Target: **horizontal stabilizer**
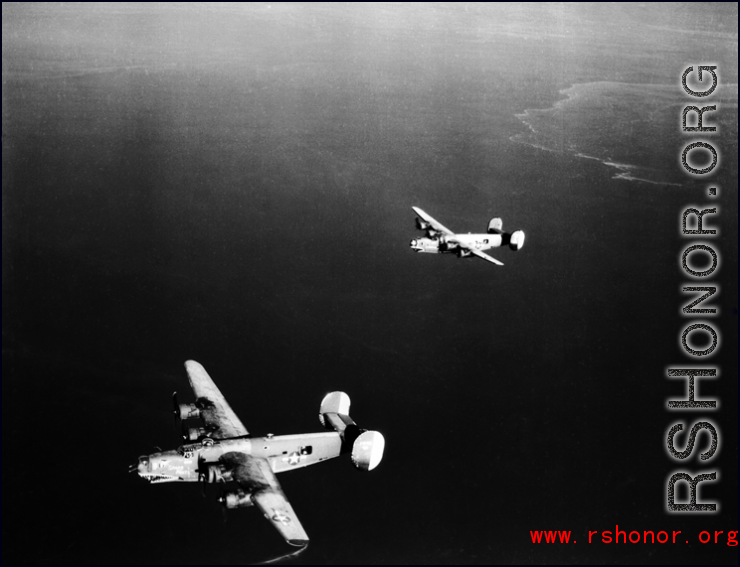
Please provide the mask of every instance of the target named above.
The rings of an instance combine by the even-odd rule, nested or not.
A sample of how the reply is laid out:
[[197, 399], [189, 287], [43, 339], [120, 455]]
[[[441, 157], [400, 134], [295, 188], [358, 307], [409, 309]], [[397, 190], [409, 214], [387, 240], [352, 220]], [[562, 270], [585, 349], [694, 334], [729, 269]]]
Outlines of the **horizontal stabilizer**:
[[349, 417], [350, 400], [346, 393], [340, 392], [333, 392], [324, 397], [321, 405], [319, 418], [323, 428], [336, 430], [342, 441], [341, 453], [351, 452], [351, 459], [354, 466], [358, 469], [365, 471], [373, 470], [380, 462], [384, 453], [385, 441], [383, 436], [380, 432], [360, 429], [354, 421]]

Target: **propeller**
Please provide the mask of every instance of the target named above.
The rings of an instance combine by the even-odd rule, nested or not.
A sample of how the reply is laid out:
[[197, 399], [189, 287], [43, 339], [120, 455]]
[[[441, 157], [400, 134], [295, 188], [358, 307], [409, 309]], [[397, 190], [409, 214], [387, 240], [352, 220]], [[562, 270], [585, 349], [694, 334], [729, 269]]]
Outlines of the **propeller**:
[[177, 393], [176, 391], [172, 393], [173, 409], [174, 418], [173, 427], [173, 431], [176, 427], [177, 421], [179, 420], [181, 415], [180, 412], [180, 408], [177, 397]]
[[[221, 484], [225, 483], [225, 480], [220, 472], [217, 469], [218, 463], [208, 462], [201, 456], [199, 456], [198, 465], [198, 469], [199, 475], [198, 479], [202, 486], [202, 491], [204, 498], [207, 494], [207, 484]], [[217, 501], [224, 503], [225, 501], [222, 491], [221, 497]]]
[[223, 487], [220, 494], [221, 495], [217, 498], [217, 502], [222, 505], [220, 507], [224, 524], [228, 523], [227, 522], [228, 516], [228, 511], [226, 505], [226, 499]]
[[204, 467], [205, 461], [200, 455], [198, 461], [199, 481], [201, 482], [202, 492], [203, 497], [206, 497], [206, 487], [208, 479], [206, 471]]

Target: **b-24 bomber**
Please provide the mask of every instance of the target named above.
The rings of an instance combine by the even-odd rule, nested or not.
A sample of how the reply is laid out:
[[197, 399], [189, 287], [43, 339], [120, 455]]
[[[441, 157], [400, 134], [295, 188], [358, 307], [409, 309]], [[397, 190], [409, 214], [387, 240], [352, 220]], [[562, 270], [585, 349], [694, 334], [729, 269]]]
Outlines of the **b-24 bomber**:
[[183, 436], [187, 442], [175, 450], [159, 452], [139, 457], [137, 464], [130, 469], [151, 483], [184, 482], [223, 483], [225, 489], [218, 500], [228, 509], [257, 506], [291, 546], [306, 546], [309, 539], [276, 478], [276, 474], [322, 462], [348, 452], [356, 469], [367, 471], [374, 469], [382, 459], [385, 442], [382, 433], [360, 429], [349, 416], [350, 400], [344, 392], [333, 392], [326, 395], [320, 405], [319, 420], [329, 432], [276, 436], [250, 437], [248, 431], [233, 411], [202, 365], [191, 360], [184, 364], [196, 399], [194, 403], [179, 404], [175, 392], [173, 398], [175, 418], [180, 420], [198, 418], [202, 421], [202, 427], [187, 428]]
[[501, 218], [493, 218], [489, 223], [486, 234], [454, 233], [418, 207], [411, 207], [417, 213], [416, 224], [417, 228], [426, 232], [426, 237], [411, 239], [410, 246], [415, 252], [430, 253], [456, 253], [460, 258], [475, 256], [497, 265], [504, 264], [482, 251], [493, 248], [508, 245], [511, 250], [518, 251], [524, 246], [525, 235], [522, 230], [517, 230], [511, 233], [504, 232]]

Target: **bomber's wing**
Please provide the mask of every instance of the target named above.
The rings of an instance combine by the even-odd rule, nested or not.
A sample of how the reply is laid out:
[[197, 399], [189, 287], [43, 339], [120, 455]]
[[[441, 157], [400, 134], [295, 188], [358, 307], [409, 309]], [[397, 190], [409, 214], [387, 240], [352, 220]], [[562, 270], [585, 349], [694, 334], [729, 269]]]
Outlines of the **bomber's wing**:
[[500, 266], [504, 265], [503, 263], [488, 255], [479, 250], [472, 248], [465, 248], [473, 254], [485, 260]]
[[413, 206], [412, 208], [421, 219], [427, 222], [431, 225], [433, 229], [439, 232], [443, 233], [447, 235], [454, 235], [454, 233], [418, 207]]
[[504, 265], [503, 263], [477, 249], [471, 247], [465, 246], [459, 242], [457, 243], [471, 253], [485, 260], [500, 266]]
[[450, 243], [456, 244], [465, 250], [489, 262], [502, 266], [505, 264], [488, 255], [484, 253], [478, 249], [462, 241], [457, 238], [449, 238], [448, 241]]
[[247, 435], [248, 431], [231, 408], [202, 365], [190, 359], [185, 364], [190, 384], [196, 398], [196, 405], [200, 410], [200, 415], [207, 429], [213, 432], [208, 435], [216, 439], [223, 439]]
[[296, 546], [304, 546], [308, 544], [309, 539], [306, 533], [282, 490], [280, 485], [267, 460], [263, 458], [255, 457], [243, 453], [231, 452], [223, 455], [219, 460], [231, 470], [233, 479], [238, 483], [241, 488], [251, 495], [252, 502], [259, 507], [270, 523], [276, 528], [289, 544]]

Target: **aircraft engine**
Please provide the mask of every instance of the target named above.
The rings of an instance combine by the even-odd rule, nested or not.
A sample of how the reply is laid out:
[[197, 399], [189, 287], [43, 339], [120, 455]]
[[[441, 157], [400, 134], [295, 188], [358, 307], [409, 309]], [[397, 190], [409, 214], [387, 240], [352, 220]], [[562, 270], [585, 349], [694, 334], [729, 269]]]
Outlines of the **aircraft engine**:
[[200, 410], [193, 404], [180, 404], [179, 411], [180, 419], [192, 419], [200, 417]]
[[254, 506], [251, 498], [251, 494], [239, 489], [236, 490], [224, 492], [218, 500], [225, 508], [230, 509], [248, 507]]
[[202, 465], [200, 471], [200, 480], [205, 483], [211, 484], [219, 482], [225, 482], [230, 479], [230, 475], [225, 474], [220, 465], [213, 463]]
[[517, 230], [511, 234], [509, 245], [510, 249], [514, 251], [518, 251], [523, 247], [525, 239], [525, 235], [523, 231]]
[[188, 428], [183, 431], [183, 439], [187, 441], [196, 441], [202, 437], [206, 436], [208, 432], [206, 428], [200, 427], [196, 427], [194, 428]]
[[363, 471], [369, 471], [375, 469], [382, 459], [385, 443], [383, 435], [376, 431], [365, 431], [356, 438], [353, 444], [351, 456], [352, 462], [355, 467]]
[[499, 234], [503, 231], [502, 218], [493, 218], [489, 223], [487, 232], [490, 234]]
[[417, 229], [422, 230], [427, 230], [431, 227], [430, 223], [424, 221], [418, 217], [416, 219], [416, 225]]
[[458, 257], [461, 258], [471, 256], [471, 252], [463, 248], [458, 248], [457, 253]]
[[179, 404], [176, 391], [172, 394], [173, 407], [173, 411], [176, 420], [181, 419], [179, 420], [198, 418], [200, 415], [200, 409], [194, 404]]

